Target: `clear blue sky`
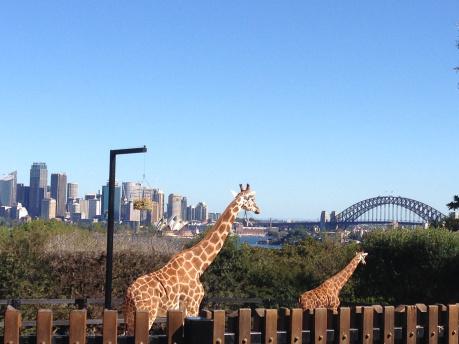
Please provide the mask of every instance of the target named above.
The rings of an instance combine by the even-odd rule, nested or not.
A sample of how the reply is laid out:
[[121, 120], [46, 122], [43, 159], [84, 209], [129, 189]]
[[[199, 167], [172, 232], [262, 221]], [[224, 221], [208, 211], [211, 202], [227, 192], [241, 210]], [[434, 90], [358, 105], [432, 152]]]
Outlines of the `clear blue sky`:
[[341, 210], [362, 199], [385, 194], [401, 195], [423, 201], [446, 213], [446, 205], [459, 190], [459, 105], [458, 74], [452, 70], [459, 62], [459, 50], [454, 46], [458, 37], [459, 1], [438, 1], [208, 1], [12, 1], [0, 3], [0, 118], [2, 150], [0, 157], [0, 174], [18, 169], [18, 181], [29, 184], [29, 168], [34, 161], [46, 161], [49, 172], [66, 171], [69, 181], [80, 183], [80, 193], [96, 192], [108, 178], [109, 149], [147, 145], [147, 155], [118, 157], [118, 180], [141, 180], [144, 172], [150, 185], [188, 196], [189, 202], [207, 201], [211, 211], [222, 211], [231, 199], [230, 189], [237, 189], [239, 183], [249, 182], [257, 192], [257, 199], [265, 217], [315, 219], [324, 210]]

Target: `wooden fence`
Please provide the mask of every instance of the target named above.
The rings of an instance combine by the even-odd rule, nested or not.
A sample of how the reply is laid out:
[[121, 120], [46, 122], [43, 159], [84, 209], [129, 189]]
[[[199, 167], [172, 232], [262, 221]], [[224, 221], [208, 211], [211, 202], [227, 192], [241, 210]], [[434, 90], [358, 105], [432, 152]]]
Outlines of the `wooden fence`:
[[439, 343], [458, 344], [458, 304], [446, 305], [412, 305], [400, 307], [386, 306], [343, 307], [335, 314], [326, 309], [319, 308], [312, 312], [295, 309], [240, 309], [235, 316], [231, 316], [220, 310], [202, 312], [201, 317], [188, 317], [184, 319], [182, 311], [170, 310], [167, 315], [166, 330], [164, 335], [150, 335], [148, 327], [148, 313], [137, 311], [135, 319], [135, 336], [117, 335], [123, 330], [118, 328], [117, 311], [105, 310], [103, 316], [102, 335], [88, 335], [86, 309], [70, 311], [68, 335], [53, 335], [53, 313], [48, 309], [39, 310], [37, 314], [35, 335], [21, 336], [21, 312], [11, 307], [5, 311], [4, 335], [0, 339], [5, 344], [123, 344], [226, 344], [230, 343], [245, 344], [296, 344], [307, 343], [324, 344], [328, 343], [341, 344], [359, 343], [366, 344], [377, 342], [388, 344], [405, 343], [409, 344], [424, 343], [432, 344]]

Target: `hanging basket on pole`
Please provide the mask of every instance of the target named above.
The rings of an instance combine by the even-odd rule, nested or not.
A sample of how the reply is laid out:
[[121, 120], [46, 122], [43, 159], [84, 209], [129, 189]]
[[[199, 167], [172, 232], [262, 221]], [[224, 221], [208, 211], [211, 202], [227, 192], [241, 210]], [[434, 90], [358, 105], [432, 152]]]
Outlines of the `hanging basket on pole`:
[[139, 210], [152, 210], [153, 208], [153, 203], [150, 199], [146, 198], [142, 198], [144, 199], [135, 200], [133, 206], [134, 209]]

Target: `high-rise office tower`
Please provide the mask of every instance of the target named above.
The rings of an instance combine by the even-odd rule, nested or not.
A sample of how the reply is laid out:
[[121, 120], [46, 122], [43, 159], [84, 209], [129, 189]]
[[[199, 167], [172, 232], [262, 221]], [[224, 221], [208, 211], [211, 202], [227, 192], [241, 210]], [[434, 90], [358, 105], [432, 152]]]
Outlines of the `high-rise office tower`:
[[81, 219], [88, 219], [89, 207], [89, 200], [80, 198], [79, 197], [78, 202], [80, 206], [80, 209]]
[[27, 210], [29, 207], [29, 193], [30, 195], [29, 188], [30, 190], [29, 186], [26, 186], [22, 183], [18, 183], [16, 189], [16, 201], [17, 203], [21, 203], [23, 207], [25, 207]]
[[207, 221], [208, 217], [208, 211], [207, 206], [204, 202], [200, 202], [196, 205], [195, 210], [195, 217], [197, 221], [201, 221], [203, 222]]
[[182, 204], [182, 197], [179, 195], [175, 194], [171, 194], [168, 196], [167, 213], [167, 218], [170, 219], [175, 217], [176, 215], [180, 220], [182, 212], [181, 210]]
[[153, 189], [153, 195], [152, 200], [158, 203], [158, 215], [160, 219], [164, 217], [164, 192], [158, 189]]
[[184, 196], [181, 201], [181, 218], [182, 220], [186, 220], [187, 218], [187, 198]]
[[100, 200], [96, 198], [92, 198], [87, 200], [88, 202], [88, 218], [91, 219], [97, 218], [101, 213]]
[[0, 177], [0, 205], [13, 207], [16, 203], [17, 173], [18, 172], [14, 171], [5, 176]]
[[136, 200], [140, 198], [141, 194], [141, 185], [140, 183], [132, 182], [123, 182], [122, 185], [122, 199], [127, 202]]
[[187, 207], [187, 213], [186, 220], [189, 221], [194, 221], [196, 219], [195, 216], [195, 207], [194, 207], [190, 205], [190, 206]]
[[44, 218], [45, 219], [52, 219], [56, 217], [56, 200], [52, 198], [43, 198], [41, 201], [41, 212], [40, 217]]
[[78, 197], [78, 184], [76, 183], [69, 183], [71, 182], [67, 183], [67, 200], [76, 200]]
[[51, 190], [50, 194], [52, 198], [56, 200], [56, 217], [65, 217], [67, 199], [66, 195], [67, 187], [67, 177], [65, 173], [52, 173], [51, 176]]
[[[121, 209], [121, 187], [117, 186], [116, 182], [115, 184], [114, 193], [114, 219], [115, 223], [120, 221]], [[102, 195], [101, 214], [104, 219], [108, 219], [109, 195], [109, 189], [108, 182], [106, 186], [102, 186]]]
[[48, 173], [46, 163], [39, 162], [33, 164], [30, 170], [30, 178], [29, 201], [29, 213], [32, 217], [41, 215], [41, 201], [45, 196], [47, 192], [47, 181]]

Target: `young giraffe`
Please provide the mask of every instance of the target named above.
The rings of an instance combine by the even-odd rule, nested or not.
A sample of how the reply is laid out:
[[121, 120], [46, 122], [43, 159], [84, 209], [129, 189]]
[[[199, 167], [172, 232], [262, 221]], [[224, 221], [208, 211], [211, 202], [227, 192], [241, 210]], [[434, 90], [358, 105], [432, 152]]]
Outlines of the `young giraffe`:
[[255, 201], [255, 192], [250, 190], [249, 184], [244, 190], [240, 183], [240, 193], [235, 195], [235, 199], [231, 202], [212, 228], [208, 231], [203, 239], [192, 247], [175, 255], [165, 266], [158, 270], [137, 278], [127, 289], [124, 306], [124, 315], [128, 334], [134, 334], [134, 319], [136, 310], [144, 310], [149, 312], [149, 324], [150, 328], [158, 315], [164, 316], [168, 309], [178, 308], [185, 309], [187, 315], [198, 316], [199, 306], [204, 295], [204, 289], [199, 278], [215, 258], [221, 249], [240, 210], [254, 211], [257, 215], [260, 211]]
[[365, 264], [365, 257], [369, 254], [364, 252], [357, 252], [355, 256], [347, 266], [339, 272], [321, 284], [321, 285], [314, 289], [307, 291], [300, 296], [299, 301], [299, 306], [304, 310], [322, 307], [323, 308], [330, 308], [336, 312], [340, 303], [339, 294], [342, 288], [349, 279], [357, 267], [359, 263]]

